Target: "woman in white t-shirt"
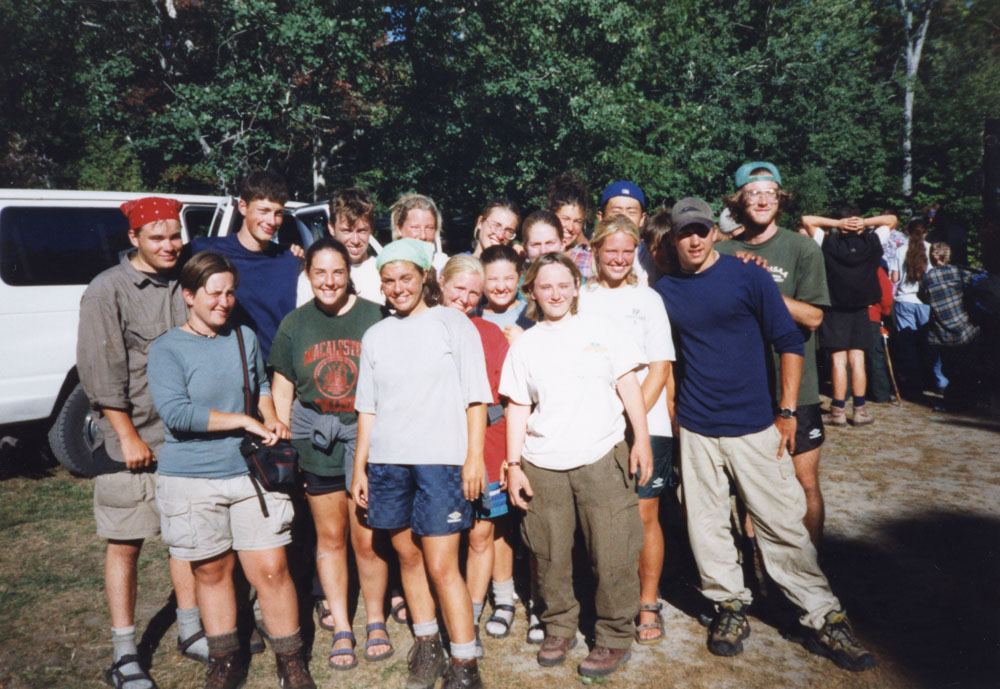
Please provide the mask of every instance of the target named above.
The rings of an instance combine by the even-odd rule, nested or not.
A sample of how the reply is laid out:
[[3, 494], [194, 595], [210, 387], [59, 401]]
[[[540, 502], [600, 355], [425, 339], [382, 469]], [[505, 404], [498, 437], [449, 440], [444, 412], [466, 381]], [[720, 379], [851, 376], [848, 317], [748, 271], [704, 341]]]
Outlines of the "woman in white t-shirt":
[[[608, 675], [628, 659], [635, 632], [635, 618], [639, 610], [639, 584], [636, 564], [643, 539], [635, 483], [647, 484], [652, 474], [652, 459], [642, 394], [635, 371], [642, 359], [635, 345], [606, 319], [576, 314], [581, 277], [573, 260], [562, 254], [545, 254], [532, 261], [522, 289], [529, 302], [529, 316], [541, 321], [513, 342], [502, 372], [500, 393], [508, 398], [507, 481], [510, 501], [525, 512], [521, 532], [537, 560], [538, 587], [547, 609], [541, 615], [546, 637], [536, 659], [543, 666], [560, 664], [576, 638], [579, 608], [571, 587], [573, 534], [578, 524], [583, 532], [597, 581], [595, 647], [579, 667], [579, 673], [591, 677]], [[626, 443], [624, 409], [631, 424], [635, 440], [630, 450]]]
[[421, 194], [410, 193], [400, 196], [390, 209], [393, 240], [404, 238], [414, 238], [431, 244], [433, 248], [432, 265], [436, 271], [440, 272], [449, 257], [443, 252], [440, 234], [442, 223], [442, 216], [433, 200]]
[[643, 547], [639, 557], [639, 572], [641, 588], [641, 603], [637, 631], [637, 643], [648, 645], [662, 641], [665, 637], [658, 594], [658, 586], [663, 564], [664, 550], [663, 532], [659, 520], [659, 498], [665, 488], [672, 487], [673, 442], [667, 388], [672, 387], [671, 364], [675, 356], [669, 321], [662, 298], [635, 275], [633, 263], [640, 240], [637, 226], [625, 216], [612, 216], [601, 221], [596, 227], [591, 243], [596, 280], [592, 279], [581, 289], [580, 310], [583, 315], [598, 315], [613, 321], [621, 332], [630, 335], [642, 354], [642, 364], [637, 372], [645, 406], [653, 456], [653, 478], [648, 484], [639, 488], [639, 511], [644, 530]]
[[932, 354], [928, 351], [927, 334], [931, 308], [917, 297], [921, 280], [929, 268], [929, 258], [930, 244], [925, 241], [926, 229], [924, 221], [919, 219], [910, 222], [907, 228], [908, 240], [899, 247], [894, 261], [890, 266], [890, 276], [897, 286], [893, 310], [903, 395], [909, 399], [919, 399], [922, 393], [923, 372], [933, 366]]
[[[431, 686], [442, 672], [455, 686], [474, 686], [479, 682], [472, 602], [459, 568], [460, 533], [472, 526], [472, 501], [487, 488], [483, 452], [488, 404], [492, 403], [483, 350], [477, 330], [462, 312], [439, 305], [441, 294], [431, 262], [431, 245], [408, 237], [388, 244], [377, 257], [383, 292], [394, 314], [368, 329], [362, 339], [355, 404], [358, 415], [358, 435], [351, 495], [367, 513], [369, 527], [388, 531], [399, 558], [402, 584], [416, 641], [410, 655], [408, 685]], [[438, 633], [435, 601], [429, 586], [433, 584], [451, 640], [451, 664], [447, 664]]]

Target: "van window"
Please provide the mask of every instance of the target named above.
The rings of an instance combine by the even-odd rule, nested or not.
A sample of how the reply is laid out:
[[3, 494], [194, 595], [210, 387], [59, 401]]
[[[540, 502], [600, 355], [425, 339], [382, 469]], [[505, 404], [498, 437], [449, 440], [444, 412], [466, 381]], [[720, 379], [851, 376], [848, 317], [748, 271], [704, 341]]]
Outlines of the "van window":
[[84, 207], [76, 208], [6, 207], [0, 213], [0, 277], [7, 284], [20, 286], [47, 285], [87, 284], [100, 272], [118, 263], [120, 254], [131, 246], [127, 236], [128, 221], [118, 208], [102, 208]]
[[187, 231], [188, 241], [197, 237], [205, 237], [209, 236], [212, 225], [216, 212], [216, 208], [208, 206], [189, 206], [182, 211], [185, 227]]

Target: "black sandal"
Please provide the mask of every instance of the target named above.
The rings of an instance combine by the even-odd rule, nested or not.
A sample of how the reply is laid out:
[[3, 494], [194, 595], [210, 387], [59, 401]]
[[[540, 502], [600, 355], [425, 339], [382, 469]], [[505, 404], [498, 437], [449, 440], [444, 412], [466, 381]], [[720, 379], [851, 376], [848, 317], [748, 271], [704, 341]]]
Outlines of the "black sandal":
[[[157, 689], [156, 683], [145, 670], [141, 667], [138, 656], [134, 654], [125, 654], [106, 671], [104, 676], [105, 682], [115, 689], [124, 689], [124, 685], [129, 682], [142, 681], [149, 681], [153, 689]], [[133, 662], [140, 666], [140, 672], [129, 675], [122, 674], [121, 668], [126, 665]]]
[[[507, 637], [510, 633], [510, 627], [515, 611], [514, 605], [506, 604], [500, 604], [493, 606], [494, 613], [487, 619], [486, 624], [493, 623], [502, 624], [505, 630], [499, 634], [492, 633], [487, 625], [486, 632], [490, 637], [500, 639]], [[495, 614], [499, 610], [511, 613], [511, 619], [509, 620]]]
[[[408, 621], [408, 612], [405, 598], [398, 603], [392, 606], [390, 611], [390, 615], [394, 621], [401, 625], [406, 625]], [[401, 611], [405, 611], [407, 615], [405, 618], [400, 615]]]
[[209, 657], [205, 657], [189, 652], [190, 647], [205, 637], [205, 633], [202, 628], [198, 632], [183, 640], [178, 637], [177, 649], [179, 653], [185, 657], [202, 663], [209, 666], [213, 665]]
[[322, 628], [329, 631], [335, 631], [334, 625], [323, 621], [325, 617], [332, 617], [332, 613], [326, 603], [325, 597], [316, 600], [314, 607], [318, 620], [318, 625]]

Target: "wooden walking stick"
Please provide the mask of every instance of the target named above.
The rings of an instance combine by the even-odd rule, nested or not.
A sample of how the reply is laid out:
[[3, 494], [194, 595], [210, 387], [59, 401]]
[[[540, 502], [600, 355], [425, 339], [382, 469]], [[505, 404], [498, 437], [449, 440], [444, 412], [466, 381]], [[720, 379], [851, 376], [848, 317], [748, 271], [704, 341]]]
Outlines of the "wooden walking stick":
[[883, 341], [884, 349], [890, 378], [896, 398], [895, 405], [900, 407], [902, 400], [895, 377], [890, 355], [889, 351], [888, 336], [888, 331], [884, 326], [880, 326], [880, 331]]

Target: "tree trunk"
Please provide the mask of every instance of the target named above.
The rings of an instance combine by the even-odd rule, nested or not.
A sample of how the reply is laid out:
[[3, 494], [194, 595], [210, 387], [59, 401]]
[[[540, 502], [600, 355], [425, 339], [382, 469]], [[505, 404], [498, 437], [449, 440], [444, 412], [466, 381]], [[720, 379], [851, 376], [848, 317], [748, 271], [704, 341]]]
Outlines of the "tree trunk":
[[913, 111], [919, 64], [923, 47], [927, 32], [931, 10], [937, 0], [928, 0], [921, 6], [916, 2], [905, 0], [899, 0], [900, 8], [904, 18], [906, 38], [906, 72], [904, 110], [903, 169], [902, 192], [908, 206], [912, 198], [913, 177], [912, 143], [913, 123]]

